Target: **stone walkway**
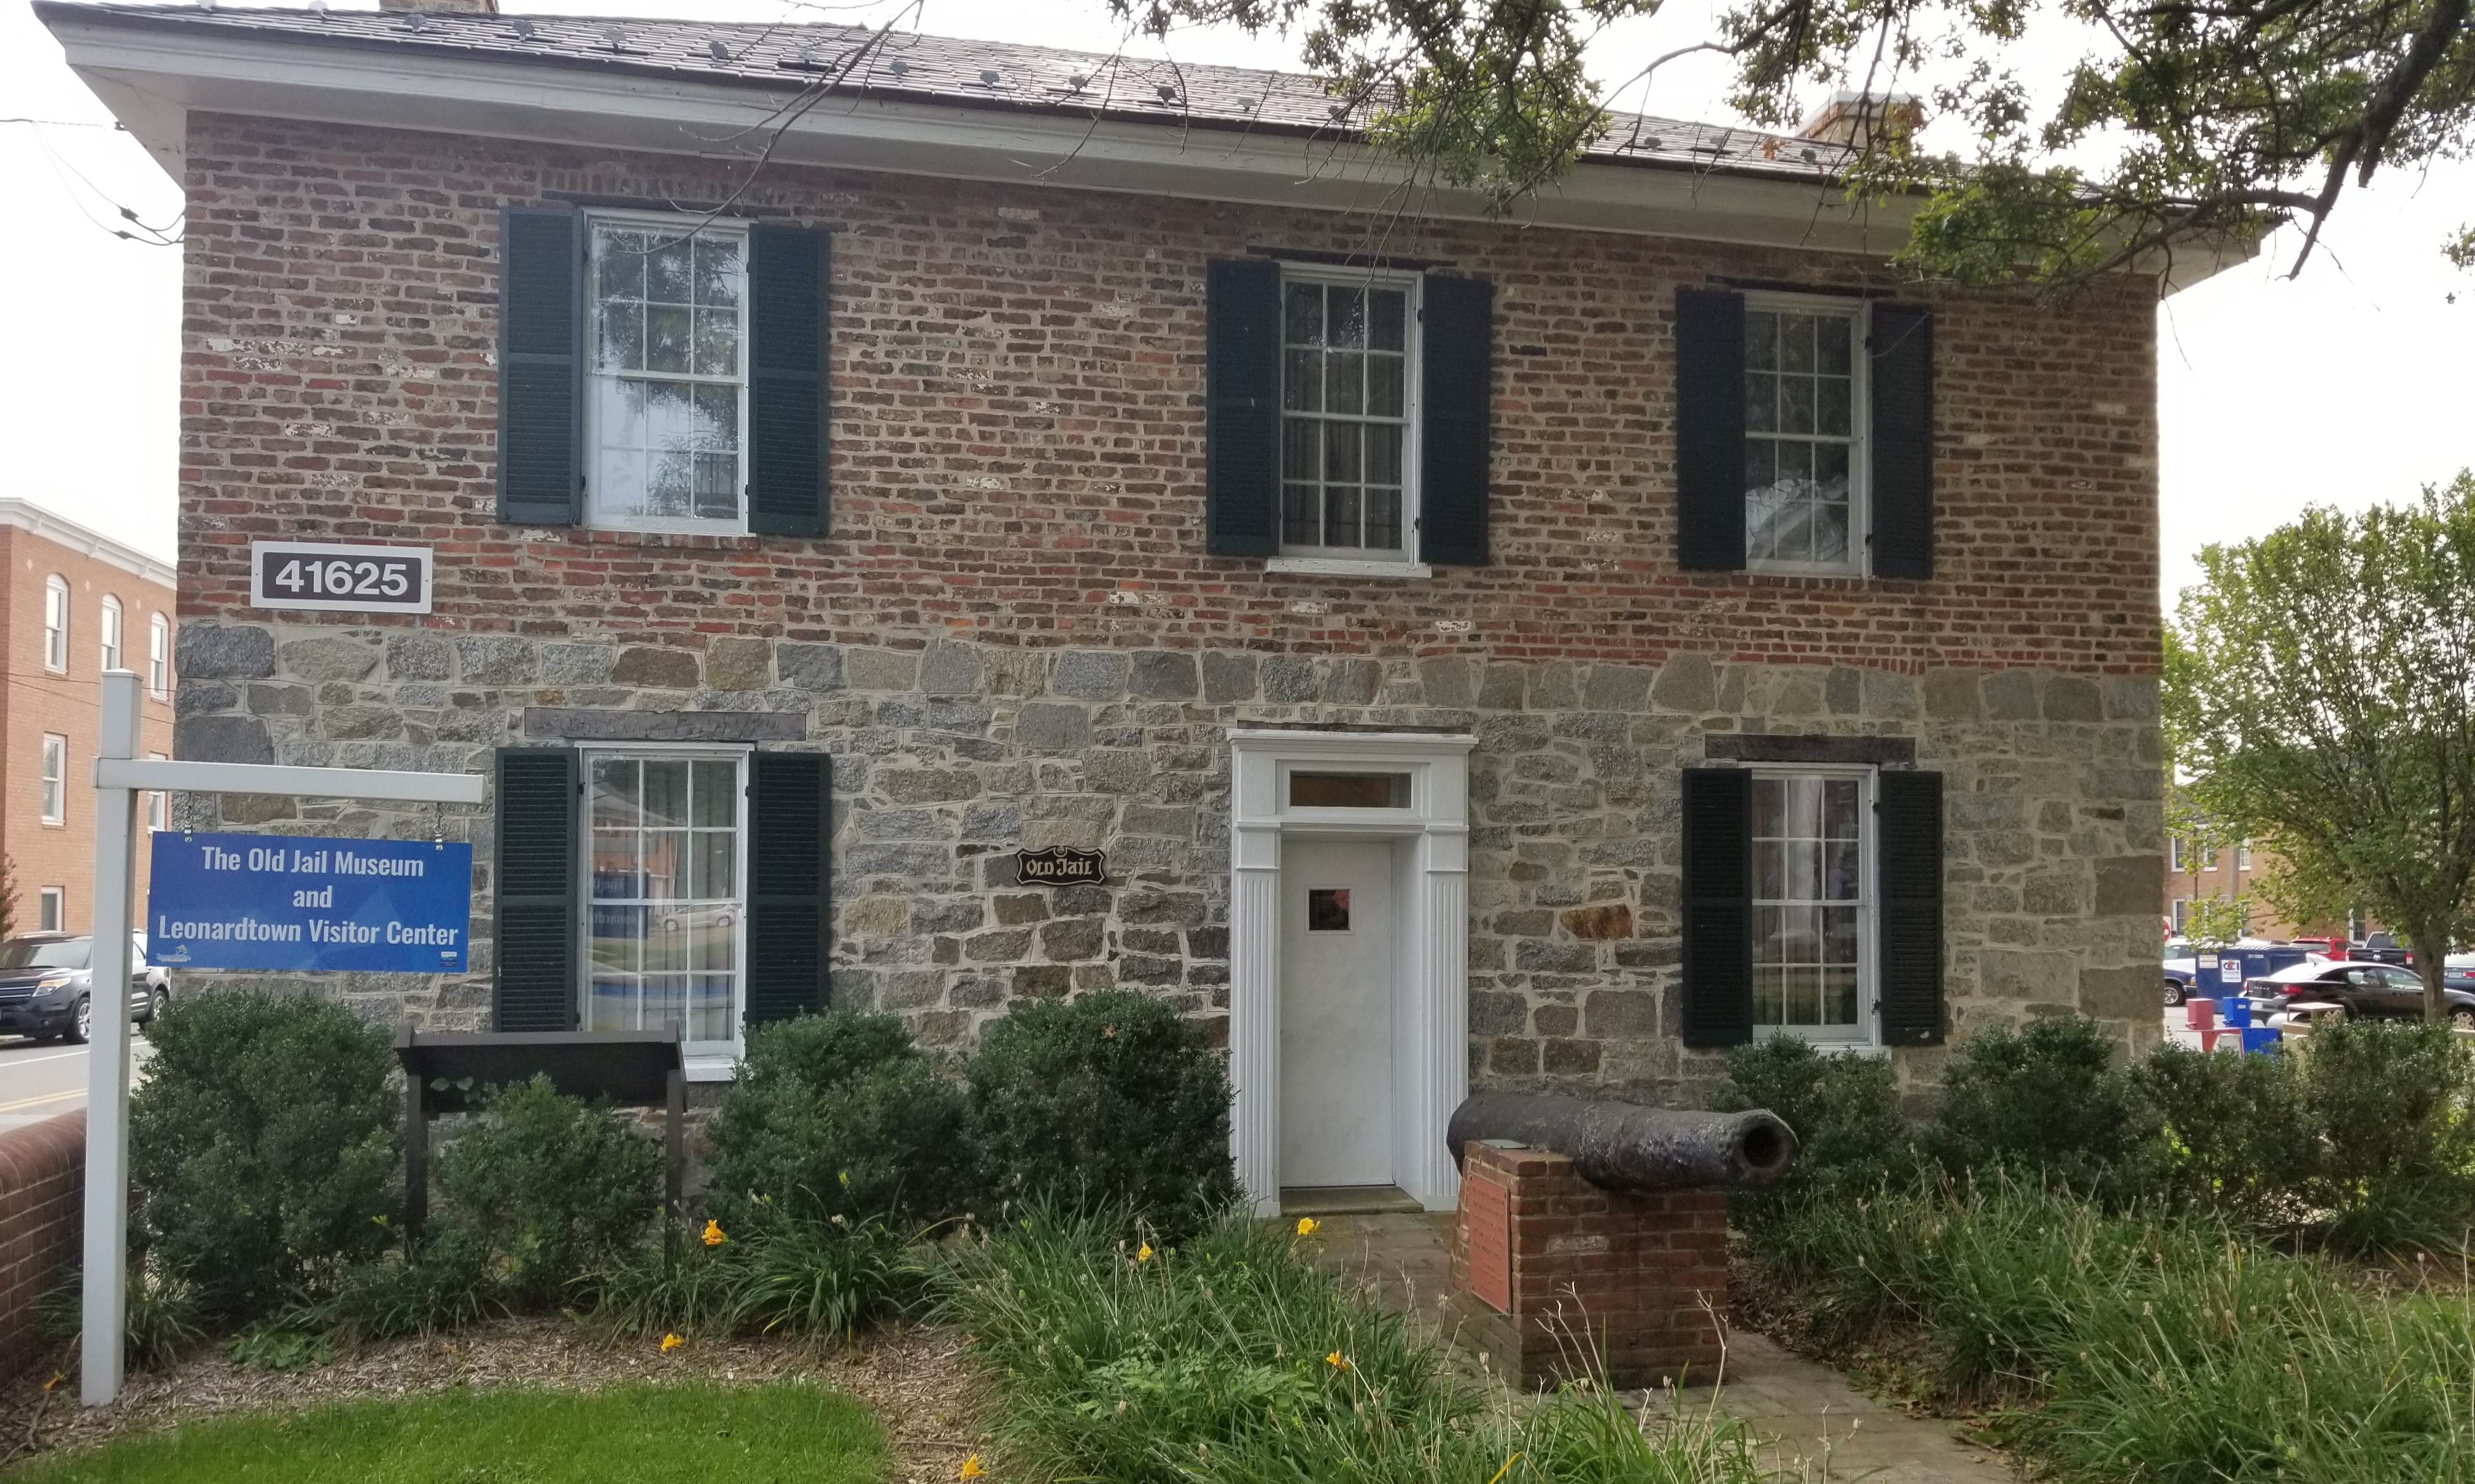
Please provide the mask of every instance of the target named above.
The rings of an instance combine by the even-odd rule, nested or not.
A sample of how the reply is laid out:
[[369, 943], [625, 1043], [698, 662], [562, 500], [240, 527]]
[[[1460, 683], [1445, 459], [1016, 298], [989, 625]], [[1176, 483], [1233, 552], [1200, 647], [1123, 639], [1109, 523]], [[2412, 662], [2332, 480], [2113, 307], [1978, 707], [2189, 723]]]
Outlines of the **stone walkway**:
[[[1761, 1335], [1736, 1330], [1729, 1335], [1725, 1374], [1714, 1392], [1703, 1385], [1686, 1386], [1679, 1402], [1688, 1412], [1708, 1404], [1746, 1423], [1762, 1444], [1763, 1463], [1793, 1478], [1876, 1484], [2011, 1484], [2016, 1475], [1999, 1455], [1965, 1443], [1944, 1421], [1913, 1415], [1862, 1394], [1837, 1372], [1790, 1353]], [[1375, 1285], [1384, 1302], [1436, 1324], [1448, 1281], [1450, 1217], [1382, 1214], [1322, 1216], [1318, 1234], [1328, 1260]]]

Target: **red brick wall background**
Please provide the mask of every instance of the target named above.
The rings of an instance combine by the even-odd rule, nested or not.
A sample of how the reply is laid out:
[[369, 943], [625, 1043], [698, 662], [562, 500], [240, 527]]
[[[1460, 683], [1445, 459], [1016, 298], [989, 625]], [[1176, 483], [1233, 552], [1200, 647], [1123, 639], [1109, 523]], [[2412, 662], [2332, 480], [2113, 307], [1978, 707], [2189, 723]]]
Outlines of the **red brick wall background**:
[[[1022, 645], [1239, 645], [1269, 650], [1658, 660], [1679, 647], [1769, 662], [2155, 673], [2158, 639], [2152, 289], [2131, 282], [2062, 305], [1904, 286], [1847, 256], [1483, 224], [1388, 221], [1230, 205], [775, 167], [740, 197], [742, 210], [834, 228], [834, 534], [827, 540], [670, 538], [499, 526], [493, 511], [497, 207], [552, 195], [699, 204], [730, 196], [740, 166], [511, 142], [192, 114], [183, 410], [182, 604], [186, 617], [244, 615], [246, 545], [253, 537], [418, 539], [438, 547], [438, 610], [429, 627], [551, 634], [573, 631], [697, 648], [731, 632], [854, 644], [948, 632]], [[1203, 284], [1207, 261], [1259, 247], [1384, 252], [1491, 277], [1497, 285], [1493, 567], [1439, 570], [1432, 582], [1286, 576], [1202, 553]], [[1673, 291], [1717, 278], [1893, 289], [1938, 311], [1938, 577], [1925, 583], [1682, 573], [1673, 560]]]
[[82, 1110], [0, 1133], [0, 1379], [6, 1379], [43, 1358], [50, 1349], [39, 1333], [36, 1307], [40, 1299], [68, 1277], [77, 1265], [82, 1229], [86, 1116]]

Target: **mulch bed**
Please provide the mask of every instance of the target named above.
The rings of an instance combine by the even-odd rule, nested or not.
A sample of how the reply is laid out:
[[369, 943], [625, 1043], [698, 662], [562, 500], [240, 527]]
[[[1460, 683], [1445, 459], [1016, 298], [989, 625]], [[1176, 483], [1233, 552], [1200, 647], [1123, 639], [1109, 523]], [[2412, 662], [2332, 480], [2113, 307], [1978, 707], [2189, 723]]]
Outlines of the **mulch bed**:
[[37, 1452], [95, 1446], [117, 1436], [163, 1429], [224, 1413], [305, 1408], [328, 1403], [405, 1397], [458, 1389], [527, 1388], [581, 1391], [669, 1380], [753, 1384], [797, 1376], [856, 1396], [873, 1408], [894, 1448], [894, 1478], [912, 1484], [953, 1480], [961, 1461], [982, 1444], [983, 1382], [963, 1354], [962, 1336], [950, 1329], [910, 1326], [880, 1331], [851, 1350], [818, 1350], [789, 1340], [694, 1340], [665, 1354], [653, 1341], [607, 1338], [570, 1320], [530, 1318], [500, 1321], [450, 1335], [368, 1345], [338, 1354], [330, 1364], [295, 1373], [242, 1367], [216, 1346], [205, 1349], [168, 1370], [131, 1375], [120, 1401], [93, 1410], [78, 1406], [73, 1369], [45, 1390], [58, 1372], [46, 1364], [0, 1389], [0, 1467]]

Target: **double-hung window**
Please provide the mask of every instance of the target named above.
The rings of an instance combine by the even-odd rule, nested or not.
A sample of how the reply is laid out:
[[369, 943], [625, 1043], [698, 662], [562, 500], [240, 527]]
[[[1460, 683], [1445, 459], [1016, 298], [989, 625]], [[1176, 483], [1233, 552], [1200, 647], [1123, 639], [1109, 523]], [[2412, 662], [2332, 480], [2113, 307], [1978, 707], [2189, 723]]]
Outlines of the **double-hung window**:
[[1280, 553], [1286, 557], [1398, 563], [1410, 561], [1416, 518], [1415, 352], [1419, 281], [1415, 276], [1311, 273], [1290, 269], [1282, 279], [1282, 496]]
[[691, 1054], [727, 1054], [735, 1041], [744, 1001], [742, 967], [746, 961], [744, 751], [588, 751], [584, 757], [588, 901], [585, 954], [589, 969], [580, 1022], [586, 1031], [682, 1030]]
[[41, 739], [40, 768], [40, 819], [46, 823], [57, 824], [65, 822], [65, 761], [67, 742], [64, 736], [46, 734]]
[[122, 665], [124, 615], [121, 603], [115, 596], [106, 596], [101, 604], [101, 668], [107, 671], [120, 669]]
[[49, 670], [64, 672], [68, 666], [69, 621], [70, 595], [68, 585], [63, 578], [54, 575], [46, 580], [45, 590], [44, 629], [44, 664]]
[[1784, 1032], [1817, 1039], [1873, 1041], [1872, 945], [1875, 932], [1870, 829], [1871, 770], [1807, 770], [1757, 772], [1752, 781], [1753, 1023], [1756, 1036]]
[[149, 630], [148, 689], [157, 699], [168, 699], [171, 690], [171, 628], [167, 617], [159, 612], [151, 618]]
[[1865, 341], [1863, 302], [1809, 300], [1790, 296], [1748, 295], [1745, 317], [1745, 493], [1746, 566], [1752, 571], [1835, 574], [1862, 574], [1866, 520], [1863, 361], [1856, 349]]
[[747, 236], [745, 229], [725, 222], [594, 215], [588, 234], [588, 382], [586, 407], [588, 524], [649, 530], [734, 533], [746, 531], [748, 350], [746, 325]]

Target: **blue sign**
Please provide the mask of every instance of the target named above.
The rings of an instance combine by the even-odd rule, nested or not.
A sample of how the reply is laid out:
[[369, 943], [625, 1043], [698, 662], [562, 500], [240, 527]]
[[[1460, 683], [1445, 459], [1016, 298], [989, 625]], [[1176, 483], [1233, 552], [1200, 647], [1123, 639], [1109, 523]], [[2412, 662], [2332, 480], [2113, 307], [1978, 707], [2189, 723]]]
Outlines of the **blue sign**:
[[155, 832], [145, 937], [148, 961], [159, 965], [261, 970], [460, 973], [468, 967], [472, 862], [469, 843]]

